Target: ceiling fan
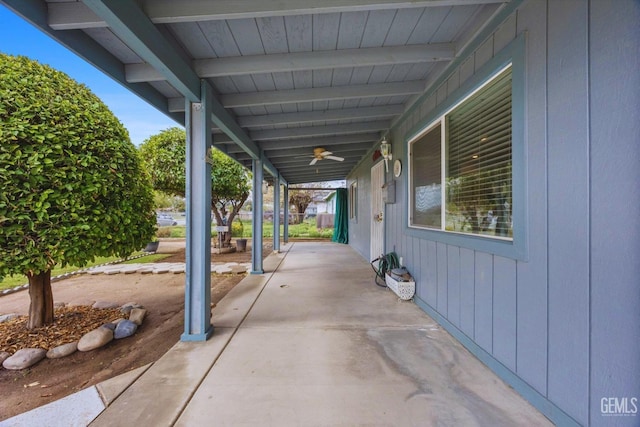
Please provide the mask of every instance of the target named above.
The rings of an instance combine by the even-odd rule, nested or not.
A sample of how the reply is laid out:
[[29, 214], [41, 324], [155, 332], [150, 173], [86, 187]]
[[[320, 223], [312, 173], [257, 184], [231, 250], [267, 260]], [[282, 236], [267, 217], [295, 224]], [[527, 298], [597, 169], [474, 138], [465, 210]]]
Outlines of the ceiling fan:
[[[338, 161], [344, 161], [344, 158], [332, 155], [332, 152], [328, 151], [321, 147], [316, 147], [313, 154], [313, 158], [309, 164], [310, 166], [316, 164], [320, 160], [328, 159]], [[309, 157], [308, 155], [303, 157]]]

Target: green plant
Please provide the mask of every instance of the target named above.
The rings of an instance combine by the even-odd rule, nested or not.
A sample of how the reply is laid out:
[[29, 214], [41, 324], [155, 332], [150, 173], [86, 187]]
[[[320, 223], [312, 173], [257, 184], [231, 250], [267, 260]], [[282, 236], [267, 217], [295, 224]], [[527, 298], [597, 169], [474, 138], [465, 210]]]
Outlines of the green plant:
[[53, 299], [50, 281], [52, 267], [59, 265], [83, 266], [100, 256], [126, 256], [141, 248], [154, 235], [155, 219], [152, 190], [149, 180], [125, 128], [100, 100], [85, 86], [74, 81], [65, 74], [26, 58], [0, 54], [0, 189], [0, 277], [15, 274], [26, 274], [30, 284], [30, 303], [28, 329], [53, 323]]
[[[177, 128], [171, 128], [149, 138], [140, 147], [140, 152], [150, 173], [153, 185], [156, 190], [184, 197], [185, 193], [186, 135], [184, 130]], [[217, 223], [231, 225], [233, 230], [234, 219], [249, 196], [250, 186], [250, 174], [248, 170], [220, 151], [215, 149], [210, 152], [213, 163], [211, 170], [212, 179], [211, 186], [211, 207]], [[223, 245], [229, 245], [233, 233], [225, 233]]]
[[238, 220], [237, 220], [232, 223], [232, 228], [231, 233], [232, 237], [242, 237], [244, 233], [244, 227], [242, 221]]
[[171, 227], [167, 226], [168, 227], [158, 227], [158, 228], [155, 234], [157, 236], [156, 237], [160, 238], [171, 237], [172, 232]]

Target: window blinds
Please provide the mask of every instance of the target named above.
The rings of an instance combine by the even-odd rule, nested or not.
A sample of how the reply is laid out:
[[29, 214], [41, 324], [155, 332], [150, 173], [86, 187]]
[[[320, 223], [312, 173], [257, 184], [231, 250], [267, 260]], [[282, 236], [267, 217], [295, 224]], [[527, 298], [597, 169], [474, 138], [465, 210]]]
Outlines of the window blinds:
[[486, 85], [455, 108], [446, 117], [447, 137], [446, 150], [447, 214], [447, 223], [459, 224], [459, 231], [505, 236], [509, 235], [512, 193], [511, 172], [512, 151], [511, 146], [511, 67], [508, 67]]

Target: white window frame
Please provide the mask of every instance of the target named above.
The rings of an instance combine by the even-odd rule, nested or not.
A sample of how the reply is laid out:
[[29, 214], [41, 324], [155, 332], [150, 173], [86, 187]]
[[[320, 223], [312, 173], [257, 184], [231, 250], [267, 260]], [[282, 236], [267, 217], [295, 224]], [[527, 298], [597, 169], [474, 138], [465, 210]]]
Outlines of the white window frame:
[[349, 188], [349, 220], [353, 221], [357, 221], [358, 199], [358, 184], [357, 180], [350, 183]]

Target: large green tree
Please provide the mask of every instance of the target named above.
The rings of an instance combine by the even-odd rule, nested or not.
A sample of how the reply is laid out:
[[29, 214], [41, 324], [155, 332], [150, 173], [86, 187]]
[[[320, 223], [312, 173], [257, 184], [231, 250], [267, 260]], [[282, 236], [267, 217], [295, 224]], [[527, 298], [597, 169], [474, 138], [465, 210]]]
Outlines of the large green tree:
[[153, 235], [155, 227], [152, 187], [125, 128], [100, 100], [85, 86], [74, 81], [65, 74], [26, 58], [0, 54], [0, 275], [23, 274], [28, 277], [30, 300], [28, 328], [35, 328], [53, 322], [53, 299], [50, 280], [51, 269], [55, 264], [82, 266], [100, 256], [125, 256], [142, 247]]
[[[186, 179], [185, 167], [186, 163], [186, 136], [185, 131], [179, 128], [170, 128], [145, 140], [139, 149], [141, 156], [146, 163], [155, 189], [185, 197]], [[227, 223], [230, 232], [233, 221], [249, 196], [251, 187], [251, 177], [248, 170], [220, 151], [213, 149], [211, 153], [212, 164], [211, 205], [217, 224]], [[229, 246], [231, 238], [231, 232], [224, 234], [223, 245]]]

